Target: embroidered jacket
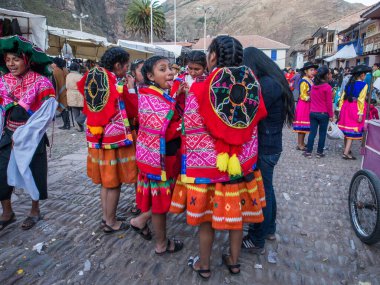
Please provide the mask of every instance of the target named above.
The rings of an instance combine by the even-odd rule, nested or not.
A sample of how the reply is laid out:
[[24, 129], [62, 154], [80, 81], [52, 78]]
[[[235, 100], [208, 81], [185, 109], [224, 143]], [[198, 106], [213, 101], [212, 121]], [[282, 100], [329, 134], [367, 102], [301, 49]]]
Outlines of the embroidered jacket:
[[314, 84], [312, 80], [309, 78], [305, 76], [300, 81], [300, 99], [304, 101], [309, 101], [310, 97], [310, 94], [311, 88], [313, 85]]
[[16, 77], [9, 73], [1, 77], [0, 82], [0, 101], [6, 110], [18, 104], [26, 110], [30, 114], [32, 114], [40, 108], [45, 100], [51, 97], [55, 97], [55, 92], [52, 84], [49, 79], [31, 70], [21, 76]]
[[[217, 169], [216, 162], [217, 154], [215, 145], [216, 141], [207, 130], [204, 123], [204, 119], [199, 113], [199, 105], [194, 95], [191, 91], [186, 99], [186, 105], [184, 115], [184, 126], [182, 138], [181, 182], [188, 183], [205, 184], [230, 181], [231, 179], [227, 172], [222, 172]], [[243, 177], [254, 170], [257, 159], [258, 146], [257, 131], [257, 125], [254, 129], [251, 140], [246, 143], [242, 146], [242, 150], [238, 157], [242, 167]], [[192, 87], [197, 88], [196, 84], [202, 83], [194, 83]]]
[[[363, 115], [365, 103], [365, 99], [367, 94], [368, 86], [365, 82], [361, 81], [355, 81], [355, 82], [353, 86], [352, 96], [355, 101], [357, 101], [358, 109], [358, 115]], [[345, 90], [344, 90], [339, 103], [340, 110], [342, 106], [345, 100], [344, 100], [346, 92], [350, 87], [351, 89], [351, 85], [346, 85]]]
[[136, 145], [136, 159], [139, 170], [143, 173], [147, 175], [150, 180], [167, 181], [167, 173], [166, 157], [168, 154], [168, 142], [172, 141], [180, 136], [180, 132], [176, 130], [180, 125], [180, 118], [175, 108], [176, 104], [176, 100], [168, 95], [168, 93], [154, 86], [144, 87], [139, 89], [139, 132]]

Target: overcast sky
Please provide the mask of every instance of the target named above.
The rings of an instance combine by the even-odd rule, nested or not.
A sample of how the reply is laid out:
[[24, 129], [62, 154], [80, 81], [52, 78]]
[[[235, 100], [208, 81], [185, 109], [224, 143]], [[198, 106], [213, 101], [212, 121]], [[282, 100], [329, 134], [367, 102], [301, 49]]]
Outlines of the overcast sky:
[[[380, 0], [344, 0], [351, 3], [361, 3], [367, 5], [371, 5], [376, 3]], [[162, 3], [166, 1], [173, 1], [171, 0], [157, 0]]]
[[366, 5], [370, 5], [374, 4], [378, 2], [378, 0], [344, 0], [351, 3], [361, 3]]

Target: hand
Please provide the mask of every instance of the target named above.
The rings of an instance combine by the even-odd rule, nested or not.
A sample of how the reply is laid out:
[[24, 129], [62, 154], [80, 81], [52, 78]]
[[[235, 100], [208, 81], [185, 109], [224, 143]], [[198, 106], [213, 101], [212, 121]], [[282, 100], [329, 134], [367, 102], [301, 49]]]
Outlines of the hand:
[[188, 84], [184, 81], [182, 82], [181, 83], [176, 93], [178, 94], [176, 95], [178, 95], [185, 92], [186, 90], [187, 88], [188, 90]]
[[363, 119], [363, 115], [359, 115], [358, 122], [361, 123]]
[[127, 78], [127, 83], [128, 89], [132, 89], [134, 88], [134, 84], [135, 80], [132, 76], [128, 74], [126, 80]]
[[333, 122], [335, 120], [333, 118], [329, 118], [330, 122]]

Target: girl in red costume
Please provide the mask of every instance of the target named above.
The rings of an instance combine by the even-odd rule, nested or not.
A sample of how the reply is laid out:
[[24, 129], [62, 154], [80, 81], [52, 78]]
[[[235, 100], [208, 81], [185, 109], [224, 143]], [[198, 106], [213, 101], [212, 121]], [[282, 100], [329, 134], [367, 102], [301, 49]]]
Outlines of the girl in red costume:
[[180, 165], [177, 154], [181, 144], [180, 133], [179, 131], [181, 120], [176, 107], [176, 100], [168, 94], [168, 90], [171, 86], [174, 74], [171, 69], [169, 59], [159, 56], [155, 56], [147, 59], [142, 68], [142, 72], [146, 86], [139, 89], [139, 134], [137, 139], [136, 154], [137, 165], [140, 171], [138, 177], [138, 184], [136, 198], [137, 205], [144, 215], [150, 211], [152, 215], [152, 221], [156, 239], [155, 252], [158, 256], [167, 253], [174, 253], [183, 249], [183, 243], [177, 239], [169, 240], [166, 236], [166, 214], [169, 210], [171, 202], [172, 191], [174, 187], [176, 178], [179, 174]]
[[212, 41], [208, 51], [207, 64], [210, 74], [203, 82], [199, 80], [192, 85], [192, 89], [186, 99], [183, 128], [181, 177], [177, 182], [173, 197], [170, 211], [174, 213], [180, 213], [187, 209], [187, 220], [188, 224], [199, 227], [199, 239], [200, 252], [199, 256], [189, 258], [188, 264], [203, 280], [211, 277], [210, 264], [210, 258], [215, 234], [215, 230], [229, 230], [230, 252], [222, 256], [222, 260], [232, 275], [240, 273], [239, 258], [243, 234], [243, 223], [262, 222], [263, 216], [261, 208], [265, 206], [265, 196], [260, 172], [254, 170], [257, 159], [257, 124], [266, 114], [259, 84], [251, 70], [247, 66], [242, 66], [243, 56], [243, 49], [241, 43], [234, 38], [227, 36], [219, 36]]
[[101, 203], [103, 212], [102, 223], [106, 234], [128, 229], [129, 225], [122, 220], [116, 217], [116, 212], [122, 183], [135, 183], [137, 178], [137, 169], [135, 161], [135, 150], [131, 128], [128, 120], [137, 116], [137, 96], [129, 94], [124, 83], [129, 61], [129, 55], [123, 48], [115, 47], [106, 51], [101, 59], [101, 67], [95, 67], [86, 74], [78, 84], [78, 89], [84, 96], [85, 102], [83, 111], [87, 118], [87, 130], [86, 134], [88, 145], [87, 173], [94, 183], [101, 185]]

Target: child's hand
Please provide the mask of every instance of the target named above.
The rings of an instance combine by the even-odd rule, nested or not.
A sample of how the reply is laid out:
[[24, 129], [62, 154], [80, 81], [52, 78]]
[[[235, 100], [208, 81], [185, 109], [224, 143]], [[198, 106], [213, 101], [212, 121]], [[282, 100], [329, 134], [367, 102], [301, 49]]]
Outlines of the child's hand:
[[358, 122], [361, 123], [363, 119], [363, 115], [359, 115]]
[[134, 88], [134, 84], [135, 80], [132, 76], [128, 74], [126, 78], [127, 79], [127, 83], [128, 89], [132, 89]]
[[188, 90], [188, 84], [184, 81], [182, 82], [181, 83], [178, 89], [177, 94], [178, 95], [185, 92], [186, 90], [187, 88]]

